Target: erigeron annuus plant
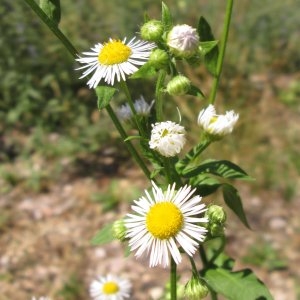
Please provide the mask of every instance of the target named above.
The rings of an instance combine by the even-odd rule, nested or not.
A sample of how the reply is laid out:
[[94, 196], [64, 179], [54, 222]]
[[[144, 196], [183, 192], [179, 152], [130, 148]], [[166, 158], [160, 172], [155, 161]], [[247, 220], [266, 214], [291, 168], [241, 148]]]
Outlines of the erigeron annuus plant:
[[[184, 289], [185, 297], [189, 299], [201, 299], [210, 293], [212, 299], [217, 299], [219, 293], [228, 299], [273, 299], [263, 282], [258, 280], [251, 270], [233, 271], [234, 261], [223, 252], [227, 240], [223, 229], [227, 220], [223, 207], [212, 204], [204, 205], [203, 197], [214, 194], [217, 190], [222, 190], [224, 202], [239, 218], [245, 227], [249, 227], [238, 191], [232, 184], [231, 179], [247, 180], [251, 179], [243, 169], [230, 161], [214, 159], [202, 160], [202, 154], [212, 144], [222, 142], [234, 129], [239, 117], [233, 110], [220, 115], [215, 103], [215, 99], [221, 74], [233, 4], [233, 0], [227, 0], [223, 32], [220, 41], [215, 40], [209, 24], [204, 17], [200, 17], [198, 24], [176, 24], [168, 7], [162, 2], [162, 12], [160, 21], [146, 16], [140, 31], [140, 37], [113, 39], [101, 41], [89, 50], [84, 49], [80, 55], [71, 43], [58, 28], [60, 12], [59, 1], [44, 0], [39, 7], [33, 0], [25, 0], [38, 15], [49, 27], [79, 64], [77, 71], [80, 77], [87, 80], [89, 88], [94, 89], [97, 97], [99, 110], [105, 109], [114, 123], [130, 154], [144, 173], [151, 187], [143, 196], [134, 200], [128, 214], [113, 224], [108, 224], [96, 234], [92, 242], [98, 245], [116, 239], [129, 245], [130, 250], [137, 258], [144, 256], [148, 258], [150, 267], [161, 267], [170, 269], [170, 277], [168, 297], [173, 300], [177, 299], [178, 282], [177, 265], [181, 263], [183, 254], [189, 258], [191, 266], [191, 276]], [[204, 107], [195, 118], [201, 132], [198, 143], [186, 152], [186, 143], [189, 133], [181, 121], [166, 119], [164, 109], [164, 98], [166, 93], [170, 96], [190, 95], [199, 98]], [[178, 62], [189, 64], [192, 68], [203, 63], [214, 78], [210, 94], [206, 96], [186, 75], [178, 71]], [[106, 278], [94, 282], [91, 291], [96, 298], [111, 299], [108, 294], [113, 293], [119, 300], [129, 296], [129, 284], [123, 294], [119, 286]], [[133, 100], [126, 81], [138, 79], [153, 78], [153, 94], [141, 96], [140, 100]], [[113, 98], [117, 92], [124, 92], [127, 102], [121, 107], [115, 109]], [[131, 132], [135, 131], [135, 135], [129, 136], [126, 130], [129, 122]], [[200, 256], [202, 264], [197, 265], [195, 256]], [[107, 287], [101, 291], [96, 290], [98, 285]]]

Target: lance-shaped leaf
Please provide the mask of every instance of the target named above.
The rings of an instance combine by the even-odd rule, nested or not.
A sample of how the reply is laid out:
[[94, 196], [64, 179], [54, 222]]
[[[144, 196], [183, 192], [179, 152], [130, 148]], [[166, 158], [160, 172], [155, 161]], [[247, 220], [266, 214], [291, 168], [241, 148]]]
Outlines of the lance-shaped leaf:
[[[200, 37], [200, 41], [203, 42], [215, 42], [215, 39], [212, 33], [211, 27], [204, 17], [201, 16], [199, 20], [198, 27], [198, 33]], [[207, 68], [210, 73], [215, 76], [218, 76], [216, 69], [219, 52], [218, 48], [219, 47], [215, 46], [204, 56], [204, 61]]]
[[209, 269], [205, 272], [204, 277], [209, 287], [216, 292], [222, 295], [229, 300], [235, 300], [239, 299], [246, 300], [270, 300], [274, 299], [262, 281], [260, 281], [250, 269], [246, 269], [234, 272], [221, 268], [216, 268], [214, 269]]
[[208, 173], [216, 175], [226, 179], [236, 179], [249, 180], [253, 180], [244, 170], [235, 164], [229, 161], [225, 160], [207, 160], [197, 166], [185, 168], [181, 173], [184, 177], [193, 177], [198, 175], [202, 173]]
[[40, 5], [40, 7], [48, 17], [50, 19], [57, 25], [59, 24], [61, 16], [60, 1], [61, 0], [40, 0], [39, 7]]
[[151, 65], [152, 64], [147, 63], [142, 66], [134, 73], [130, 76], [130, 79], [146, 78], [150, 78], [155, 76], [157, 73], [156, 69]]
[[218, 41], [204, 41], [199, 43], [199, 49], [200, 53], [204, 56], [208, 53], [218, 45]]
[[109, 224], [108, 224], [98, 231], [91, 241], [92, 245], [102, 245], [110, 242], [114, 240], [115, 239], [112, 232], [113, 223]]
[[97, 103], [99, 111], [100, 110], [106, 107], [110, 102], [114, 95], [117, 90], [115, 88], [107, 86], [99, 86], [95, 89], [98, 100]]
[[162, 3], [162, 18], [161, 16], [163, 26], [165, 31], [169, 31], [172, 27], [173, 26], [173, 22], [172, 18], [171, 13], [167, 5], [163, 2]]
[[186, 93], [189, 95], [195, 96], [199, 98], [205, 98], [205, 96], [201, 90], [197, 87], [193, 85], [191, 85], [190, 90]]
[[222, 184], [220, 181], [215, 178], [211, 177], [206, 174], [201, 174], [197, 176], [191, 178], [189, 182], [191, 186], [197, 188], [197, 192], [202, 196], [207, 196], [215, 192]]
[[222, 187], [223, 193], [223, 197], [226, 204], [238, 217], [243, 224], [248, 228], [250, 229], [249, 223], [248, 222], [243, 208], [242, 201], [236, 188], [231, 185], [224, 183]]

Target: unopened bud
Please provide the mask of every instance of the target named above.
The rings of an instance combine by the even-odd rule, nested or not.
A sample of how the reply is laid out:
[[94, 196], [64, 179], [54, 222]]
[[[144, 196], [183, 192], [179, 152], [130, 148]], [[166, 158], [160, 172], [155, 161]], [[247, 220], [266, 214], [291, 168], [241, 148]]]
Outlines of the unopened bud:
[[209, 206], [206, 212], [206, 216], [209, 220], [210, 223], [224, 224], [226, 220], [226, 213], [222, 207], [218, 205], [212, 205], [210, 206]]
[[161, 40], [163, 33], [163, 29], [164, 31], [163, 25], [160, 21], [156, 20], [150, 20], [143, 25], [142, 24], [141, 31], [140, 31], [142, 39], [149, 41], [157, 42]]
[[169, 82], [166, 87], [167, 91], [170, 95], [177, 96], [183, 95], [187, 93], [190, 89], [191, 88], [191, 84], [190, 80], [186, 77], [182, 75], [178, 75], [169, 81]]
[[117, 239], [123, 242], [124, 241], [126, 240], [126, 229], [123, 218], [119, 220], [115, 221], [112, 228], [113, 236]]
[[187, 299], [192, 300], [200, 300], [206, 297], [209, 291], [209, 290], [205, 282], [197, 275], [193, 275], [191, 279], [188, 282], [185, 287], [185, 295]]
[[161, 49], [154, 49], [150, 55], [149, 60], [148, 62], [157, 69], [162, 69], [168, 66], [169, 61], [169, 57], [166, 51], [165, 51]]

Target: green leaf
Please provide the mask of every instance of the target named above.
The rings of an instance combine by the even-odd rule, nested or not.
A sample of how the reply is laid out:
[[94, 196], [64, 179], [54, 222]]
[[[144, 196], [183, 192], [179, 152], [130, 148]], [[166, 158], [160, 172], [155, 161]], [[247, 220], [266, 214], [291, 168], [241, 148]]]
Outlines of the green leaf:
[[130, 79], [146, 78], [150, 78], [154, 77], [157, 73], [156, 69], [155, 69], [151, 64], [147, 63], [142, 66], [134, 73], [130, 76]]
[[238, 217], [241, 221], [247, 228], [251, 229], [248, 222], [243, 208], [242, 201], [237, 190], [232, 185], [224, 183], [222, 187], [223, 191], [223, 196], [224, 200], [227, 205]]
[[255, 276], [251, 270], [247, 269], [242, 270], [234, 272], [229, 271], [225, 269], [219, 268], [214, 269], [209, 269], [205, 272], [204, 277], [209, 287], [218, 293], [223, 295], [226, 299], [233, 300], [241, 299], [244, 300], [271, 300], [274, 299], [264, 284]]
[[187, 94], [201, 98], [205, 98], [205, 95], [203, 93], [198, 87], [191, 85], [189, 92]]
[[125, 142], [137, 139], [142, 139], [142, 137], [140, 136], [129, 136], [123, 141]]
[[106, 107], [110, 102], [114, 95], [117, 90], [116, 88], [105, 86], [99, 86], [95, 89], [98, 100], [97, 103], [99, 111], [100, 110]]
[[61, 16], [60, 1], [61, 0], [40, 0], [39, 7], [40, 5], [40, 7], [48, 17], [50, 19], [57, 25], [59, 24]]
[[[218, 48], [219, 47], [215, 46], [204, 56], [204, 62], [208, 70], [213, 76], [217, 76], [217, 71], [216, 71], [219, 52]], [[200, 37], [201, 42], [215, 42], [215, 39], [212, 33], [211, 27], [204, 17], [201, 16], [199, 20], [198, 27], [198, 33]]]
[[253, 180], [245, 171], [235, 164], [229, 161], [225, 160], [214, 160], [210, 159], [212, 160], [207, 160], [202, 163], [198, 166], [185, 168], [182, 172], [182, 175], [186, 177], [192, 177], [196, 176], [201, 173], [209, 173], [228, 179], [236, 179], [249, 180]]
[[203, 140], [202, 142], [198, 144], [194, 147], [186, 154], [184, 158], [180, 160], [176, 163], [175, 168], [178, 173], [179, 174], [183, 174], [184, 171], [193, 160], [198, 156], [207, 148], [210, 143], [210, 141], [208, 140]]
[[209, 176], [205, 174], [201, 174], [197, 176], [191, 178], [189, 182], [193, 187], [196, 187], [199, 194], [204, 197], [213, 193], [222, 185], [217, 179]]
[[218, 41], [202, 41], [204, 42], [200, 42], [199, 46], [199, 50], [202, 55], [206, 55], [208, 53], [218, 45]]
[[110, 242], [114, 240], [115, 239], [113, 236], [112, 229], [113, 223], [109, 224], [108, 224], [98, 231], [91, 241], [92, 245], [102, 245]]
[[167, 5], [163, 2], [162, 3], [162, 22], [165, 31], [169, 31], [172, 28], [173, 24], [171, 13]]

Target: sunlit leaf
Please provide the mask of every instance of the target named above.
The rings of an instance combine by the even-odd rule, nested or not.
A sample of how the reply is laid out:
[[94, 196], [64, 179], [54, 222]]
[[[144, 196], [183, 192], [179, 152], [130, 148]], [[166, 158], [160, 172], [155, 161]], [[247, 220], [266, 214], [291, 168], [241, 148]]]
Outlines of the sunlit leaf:
[[100, 110], [106, 107], [110, 102], [114, 95], [117, 90], [115, 88], [107, 86], [99, 86], [94, 90], [96, 90], [96, 94], [98, 99], [97, 103], [99, 111]]
[[92, 245], [102, 245], [110, 242], [114, 240], [113, 233], [112, 234], [112, 229], [113, 223], [109, 224], [108, 224], [102, 228], [102, 229], [98, 231], [94, 237], [93, 237], [91, 241]]
[[238, 217], [245, 226], [250, 229], [249, 223], [248, 222], [243, 208], [242, 201], [236, 188], [229, 184], [223, 184], [222, 188], [223, 192], [223, 196], [224, 200], [227, 205]]
[[61, 16], [60, 1], [61, 0], [40, 0], [39, 7], [40, 5], [40, 7], [48, 17], [50, 19], [56, 24], [58, 25], [60, 21]]
[[262, 281], [258, 279], [251, 270], [245, 269], [240, 271], [234, 272], [221, 268], [217, 268], [213, 269], [209, 269], [205, 272], [204, 277], [209, 287], [219, 294], [223, 295], [226, 299], [233, 300], [241, 299], [244, 300], [270, 300], [274, 299]]
[[163, 2], [162, 3], [162, 23], [164, 27], [165, 31], [169, 31], [172, 27], [173, 23], [171, 13], [167, 5]]

